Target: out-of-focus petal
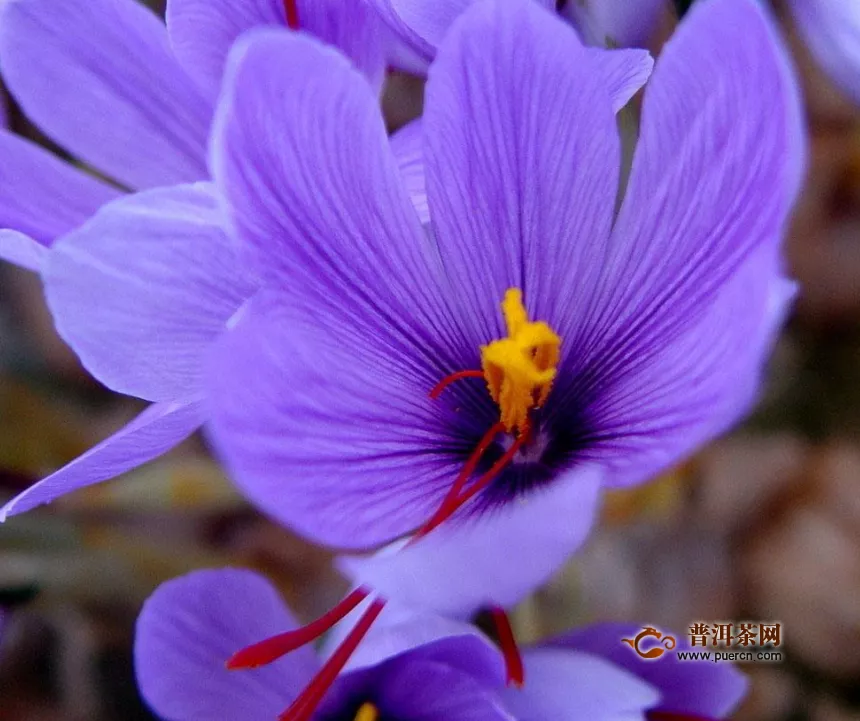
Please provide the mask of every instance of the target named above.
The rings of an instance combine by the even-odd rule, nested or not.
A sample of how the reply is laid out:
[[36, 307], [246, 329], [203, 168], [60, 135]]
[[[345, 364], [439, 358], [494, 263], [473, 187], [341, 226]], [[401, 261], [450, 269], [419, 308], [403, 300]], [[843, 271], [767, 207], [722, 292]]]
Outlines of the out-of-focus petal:
[[225, 661], [236, 651], [252, 643], [297, 627], [296, 622], [272, 585], [254, 572], [232, 569], [198, 571], [163, 584], [145, 603], [137, 623], [134, 653], [137, 680], [143, 696], [158, 715], [171, 721], [221, 721], [225, 720], [272, 721], [286, 708], [313, 676], [319, 665], [310, 647], [301, 648], [266, 666], [252, 670], [230, 671], [225, 668]]
[[513, 606], [551, 577], [585, 539], [596, 515], [601, 478], [597, 469], [583, 467], [556, 479], [546, 489], [537, 489], [522, 499], [486, 511], [480, 516], [443, 524], [424, 538], [404, 547], [390, 548], [368, 557], [341, 556], [336, 563], [355, 582], [373, 588], [382, 595], [416, 608], [428, 608], [443, 614], [466, 616], [486, 605]]
[[200, 385], [205, 352], [226, 328], [227, 322], [257, 287], [238, 255], [236, 246], [221, 229], [222, 216], [210, 185], [200, 184], [149, 190], [122, 198], [104, 207], [82, 227], [58, 241], [50, 251], [44, 271], [46, 295], [59, 333], [78, 354], [86, 368], [99, 380], [116, 391], [154, 401], [166, 401], [196, 393]]
[[[451, 25], [461, 14], [473, 4], [476, 0], [437, 0], [433, 3], [422, 0], [368, 0], [404, 44], [426, 60], [431, 60]], [[554, 8], [555, 4], [554, 0], [532, 0], [549, 9]]]
[[[242, 33], [252, 28], [264, 26], [287, 26], [285, 0], [169, 0], [167, 7], [167, 26], [175, 53], [186, 69], [213, 98], [217, 95], [230, 48]], [[388, 38], [387, 28], [366, 2], [345, 2], [341, 0], [295, 0], [300, 29], [340, 49], [365, 73], [374, 85], [380, 84], [384, 70]]]
[[[427, 152], [427, 188], [430, 210], [443, 264], [457, 298], [465, 299], [461, 313], [484, 343], [505, 334], [498, 306], [508, 288], [521, 288], [531, 317], [542, 319], [564, 332], [572, 324], [555, 325], [593, 302], [593, 257], [609, 235], [618, 188], [619, 142], [611, 101], [595, 58], [565, 23], [530, 0], [476, 3], [460, 17], [444, 40], [429, 75], [423, 121]], [[577, 349], [576, 337], [564, 337], [564, 349]]]
[[197, 400], [188, 402], [160, 403], [152, 405], [126, 426], [76, 459], [7, 502], [0, 510], [0, 521], [56, 499], [68, 493], [115, 477], [133, 469], [163, 454], [186, 438], [200, 426], [204, 419], [202, 406]]
[[129, 187], [140, 188], [206, 179], [205, 150], [212, 109], [172, 56], [164, 26], [150, 11], [134, 0], [11, 0], [3, 4], [0, 19], [0, 69], [9, 88], [28, 116], [69, 152]]
[[860, 103], [860, 4], [844, 0], [791, 0], [788, 5], [792, 10], [802, 36], [813, 52], [817, 60], [833, 79], [855, 102]]
[[689, 642], [679, 634], [674, 635], [677, 644], [674, 650], [663, 654], [658, 662], [641, 658], [628, 646], [620, 642], [622, 638], [633, 638], [642, 628], [630, 624], [604, 623], [583, 627], [546, 642], [541, 646], [570, 649], [600, 656], [640, 677], [659, 690], [661, 697], [658, 708], [670, 712], [717, 719], [728, 718], [745, 694], [748, 686], [747, 677], [731, 664], [708, 661], [678, 661], [677, 652], [689, 649]]
[[21, 231], [47, 247], [58, 237], [80, 225], [102, 205], [117, 197], [119, 191], [75, 168], [41, 147], [10, 132], [0, 129], [0, 227]]
[[48, 249], [30, 237], [19, 232], [11, 230], [0, 230], [0, 259], [14, 264], [31, 271], [40, 272], [48, 253]]
[[602, 46], [606, 45], [624, 47], [644, 47], [655, 31], [661, 15], [667, 8], [668, 0], [584, 0], [571, 0], [565, 4], [564, 11], [571, 19], [588, 44]]
[[[356, 671], [376, 666], [388, 660], [403, 658], [404, 654], [413, 653], [425, 661], [444, 664], [469, 675], [490, 687], [499, 687], [505, 683], [505, 667], [502, 655], [498, 648], [473, 624], [432, 613], [428, 613], [388, 600], [381, 614], [346, 666], [347, 671]], [[352, 628], [371, 602], [369, 598], [336, 626], [326, 639], [322, 649], [323, 656], [328, 656]]]
[[554, 649], [534, 648], [523, 652], [526, 682], [522, 689], [510, 688], [502, 691], [503, 700], [519, 721], [542, 721], [568, 719], [581, 719], [591, 721], [642, 721], [646, 709], [656, 705], [660, 695], [656, 689], [627, 671], [595, 655]]

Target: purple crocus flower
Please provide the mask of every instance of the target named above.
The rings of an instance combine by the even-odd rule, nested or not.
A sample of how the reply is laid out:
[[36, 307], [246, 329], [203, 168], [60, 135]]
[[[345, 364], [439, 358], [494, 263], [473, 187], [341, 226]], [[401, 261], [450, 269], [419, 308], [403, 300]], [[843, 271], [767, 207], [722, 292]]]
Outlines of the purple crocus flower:
[[[526, 721], [615, 721], [726, 717], [746, 691], [745, 677], [729, 665], [700, 662], [679, 663], [667, 656], [658, 663], [643, 662], [620, 640], [640, 630], [628, 625], [604, 624], [583, 628], [523, 650], [527, 682], [520, 688], [505, 688], [502, 659], [497, 649], [473, 627], [434, 615], [389, 606], [337, 678], [330, 676], [318, 709], [304, 707], [304, 717], [322, 721], [363, 721], [367, 719], [492, 721], [499, 719]], [[146, 603], [137, 624], [135, 663], [141, 692], [157, 714], [171, 721], [245, 721], [270, 721], [296, 701], [321, 665], [315, 654], [305, 646], [265, 667], [231, 672], [224, 665], [234, 651], [277, 630], [295, 628], [296, 623], [270, 584], [255, 573], [238, 570], [198, 571], [162, 585]], [[351, 617], [326, 644], [329, 665], [338, 652], [337, 639], [349, 637]], [[300, 718], [297, 706], [281, 718]]]
[[382, 79], [387, 34], [383, 25], [364, 4], [325, 0], [170, 0], [167, 26], [134, 0], [8, 0], [0, 11], [0, 64], [5, 81], [26, 114], [62, 147], [124, 188], [143, 192], [129, 196], [12, 133], [0, 129], [0, 228], [0, 257], [41, 273], [58, 329], [93, 375], [113, 390], [153, 402], [138, 418], [96, 447], [0, 508], [0, 520], [81, 487], [116, 476], [164, 453], [198, 428], [205, 418], [200, 380], [203, 354], [257, 285], [222, 231], [216, 199], [205, 184], [158, 188], [207, 179], [206, 148], [215, 96], [230, 43], [247, 28], [290, 23], [344, 49], [377, 89]]
[[[595, 504], [586, 504], [595, 465], [616, 485], [636, 484], [673, 463], [738, 419], [754, 399], [762, 365], [795, 287], [782, 276], [778, 248], [803, 167], [803, 135], [795, 83], [769, 20], [754, 0], [704, 0], [696, 5], [663, 53], [646, 91], [640, 137], [626, 191], [616, 217], [620, 151], [606, 71], [567, 25], [532, 1], [474, 3], [447, 33], [430, 72], [419, 140], [431, 226], [421, 227], [392, 156], [373, 94], [366, 83], [341, 57], [308, 38], [258, 33], [241, 40], [232, 57], [213, 139], [213, 170], [230, 221], [265, 286], [219, 345], [210, 375], [214, 439], [244, 492], [266, 511], [316, 540], [353, 549], [380, 544], [455, 513], [468, 496], [479, 496], [459, 514], [465, 527], [505, 507], [552, 542], [554, 534], [531, 509], [533, 500], [554, 492], [572, 524], [589, 524]], [[284, 112], [287, 97], [302, 97], [300, 112]], [[434, 400], [427, 394], [464, 372]], [[498, 538], [500, 554], [521, 539]], [[285, 64], [302, 72], [280, 73]]]
[[860, 4], [843, 0], [790, 0], [789, 4], [801, 35], [819, 63], [841, 89], [856, 103], [860, 103]]

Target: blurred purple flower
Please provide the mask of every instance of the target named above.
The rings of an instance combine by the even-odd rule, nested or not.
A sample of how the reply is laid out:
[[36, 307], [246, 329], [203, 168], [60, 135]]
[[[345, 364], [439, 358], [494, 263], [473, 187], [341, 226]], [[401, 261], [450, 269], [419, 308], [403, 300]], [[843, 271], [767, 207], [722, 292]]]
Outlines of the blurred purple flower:
[[[273, 721], [300, 696], [302, 690], [320, 670], [321, 662], [307, 646], [263, 668], [230, 672], [224, 664], [235, 651], [266, 636], [298, 626], [272, 586], [261, 577], [247, 570], [200, 571], [162, 585], [145, 604], [136, 628], [135, 660], [138, 683], [145, 699], [159, 715], [172, 721]], [[397, 719], [401, 721], [513, 721], [499, 701], [498, 691], [504, 684], [503, 667], [499, 653], [480, 633], [468, 626], [428, 617], [417, 623], [380, 624], [353, 659], [348, 671], [337, 678], [314, 717], [315, 721], [339, 721]], [[358, 713], [367, 704], [374, 709]]]
[[124, 188], [144, 192], [123, 197], [120, 190], [64, 162], [46, 150], [5, 130], [0, 130], [0, 228], [0, 257], [41, 273], [58, 330], [94, 376], [113, 390], [155, 402], [127, 427], [0, 508], [0, 520], [80, 487], [114, 477], [162, 454], [192, 433], [204, 421], [200, 381], [202, 356], [257, 284], [222, 231], [217, 202], [205, 184], [154, 188], [207, 179], [206, 148], [216, 92], [229, 46], [244, 30], [263, 25], [286, 25], [286, 6], [302, 28], [344, 49], [377, 88], [382, 81], [387, 30], [365, 5], [332, 0], [230, 0], [170, 0], [167, 26], [134, 0], [8, 0], [0, 11], [0, 64], [5, 82], [27, 115], [61, 146]]
[[[480, 380], [462, 380], [431, 401], [427, 393], [452, 373], [480, 368], [485, 347], [508, 335], [498, 306], [512, 288], [521, 290], [528, 319], [509, 318], [528, 330], [561, 337], [560, 356], [538, 373], [539, 385], [510, 386], [543, 405], [489, 441], [470, 477], [496, 475], [463, 524], [477, 524], [474, 509], [530, 515], [530, 506], [551, 493], [568, 523], [548, 528], [534, 515], [531, 522], [548, 544], [583, 536], [563, 529], [590, 524], [602, 472], [615, 485], [640, 482], [678, 460], [735, 421], [752, 404], [769, 347], [795, 288], [781, 273], [779, 245], [803, 170], [804, 140], [795, 84], [768, 18], [754, 0], [705, 0], [694, 7], [661, 57], [645, 96], [640, 140], [617, 218], [620, 152], [608, 77], [629, 77], [642, 63], [639, 54], [587, 51], [568, 26], [532, 2], [477, 2], [454, 23], [430, 71], [423, 122], [410, 130], [425, 173], [430, 226], [423, 228], [410, 203], [370, 87], [340, 57], [306, 37], [257, 33], [242, 40], [234, 51], [213, 140], [213, 172], [233, 226], [255, 262], [264, 286], [220, 344], [210, 378], [214, 439], [246, 494], [268, 512], [317, 541], [353, 548], [373, 546], [414, 530], [448, 502], [453, 482], [500, 418], [500, 408]], [[520, 537], [495, 539], [501, 561]], [[299, 111], [288, 111], [287, 98], [300, 98]], [[518, 314], [515, 289], [507, 311]], [[600, 58], [616, 59], [611, 73]]]
[[843, 0], [790, 0], [789, 4], [802, 37], [822, 67], [842, 90], [856, 103], [860, 103], [860, 3]]
[[[559, 8], [561, 15], [570, 20], [586, 44], [602, 47], [606, 45], [617, 47], [643, 47], [653, 32], [662, 13], [666, 8], [666, 0], [568, 0], [560, 4], [554, 0], [533, 0], [551, 12]], [[367, 0], [386, 22], [396, 37], [418, 57], [427, 62], [431, 61], [449, 29], [458, 16], [477, 0]]]
[[[159, 715], [172, 721], [233, 721], [272, 721], [299, 697], [308, 682], [323, 696], [314, 721], [350, 721], [376, 718], [370, 710], [356, 714], [366, 704], [371, 704], [380, 719], [395, 718], [399, 721], [516, 719], [522, 721], [588, 720], [609, 721], [637, 718], [726, 718], [746, 691], [746, 678], [729, 664], [680, 662], [668, 655], [657, 663], [642, 660], [620, 641], [641, 629], [629, 625], [605, 624], [586, 627], [523, 650], [527, 681], [521, 689], [505, 688], [501, 654], [474, 627], [444, 618], [389, 606], [336, 677], [328, 677], [329, 686], [312, 685], [315, 672], [320, 677], [320, 661], [307, 646], [270, 664], [251, 670], [227, 670], [225, 663], [235, 651], [274, 633], [297, 628], [294, 620], [270, 584], [255, 573], [239, 570], [200, 571], [162, 585], [145, 604], [137, 625], [134, 659], [142, 695]], [[350, 616], [324, 645], [329, 667], [338, 654], [338, 643], [356, 627]], [[282, 718], [301, 718], [296, 707]], [[310, 699], [309, 718], [318, 699]]]

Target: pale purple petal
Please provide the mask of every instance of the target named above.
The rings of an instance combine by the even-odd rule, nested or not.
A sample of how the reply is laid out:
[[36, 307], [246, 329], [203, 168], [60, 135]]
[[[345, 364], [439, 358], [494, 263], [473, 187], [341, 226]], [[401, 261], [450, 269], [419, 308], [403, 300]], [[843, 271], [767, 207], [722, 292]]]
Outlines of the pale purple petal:
[[122, 198], [104, 207], [84, 226], [59, 240], [51, 250], [44, 271], [46, 296], [58, 331], [80, 357], [85, 367], [99, 380], [116, 391], [154, 401], [166, 401], [193, 394], [200, 388], [204, 358], [216, 338], [225, 331], [228, 321], [257, 288], [254, 279], [240, 259], [236, 246], [222, 231], [222, 214], [209, 185], [202, 184], [149, 190]]
[[554, 649], [532, 648], [523, 652], [526, 682], [522, 689], [510, 688], [502, 691], [503, 701], [519, 721], [581, 720], [586, 721], [642, 721], [645, 710], [656, 705], [660, 695], [656, 689], [625, 670], [594, 655]]
[[635, 674], [658, 689], [661, 695], [659, 709], [671, 712], [717, 719], [728, 718], [744, 696], [748, 687], [747, 677], [732, 664], [707, 661], [678, 661], [677, 651], [690, 649], [689, 643], [683, 634], [673, 634], [677, 644], [673, 652], [664, 654], [657, 662], [640, 658], [629, 646], [621, 643], [620, 639], [633, 637], [643, 629], [630, 624], [605, 624], [592, 625], [568, 633], [542, 644], [547, 647], [571, 649], [597, 655]]
[[[187, 70], [213, 98], [219, 91], [229, 49], [242, 33], [255, 27], [270, 26], [287, 27], [285, 0], [169, 0], [167, 7], [167, 23], [172, 45], [178, 58]], [[296, 0], [299, 28], [340, 49], [366, 74], [373, 84], [380, 85], [385, 67], [385, 56], [388, 44], [387, 29], [369, 6], [363, 2], [345, 2], [341, 0]]]
[[576, 338], [578, 372], [598, 363], [604, 376], [631, 357], [640, 357], [677, 335], [704, 308], [749, 255], [762, 245], [778, 245], [800, 182], [804, 159], [804, 135], [796, 87], [787, 59], [765, 10], [755, 0], [715, 0], [695, 5], [663, 51], [646, 91], [640, 135], [626, 195], [608, 247], [601, 244], [591, 266], [601, 270], [594, 303], [578, 310]]
[[794, 14], [798, 29], [819, 63], [832, 78], [856, 103], [860, 103], [860, 4], [847, 0], [790, 0], [789, 5]]
[[0, 227], [21, 231], [47, 247], [60, 236], [81, 224], [101, 206], [119, 195], [119, 191], [77, 169], [34, 143], [4, 130], [0, 131]]
[[137, 623], [134, 653], [137, 678], [142, 695], [157, 714], [168, 721], [274, 721], [311, 679], [319, 665], [310, 647], [304, 647], [267, 666], [252, 670], [228, 671], [224, 663], [233, 653], [252, 643], [294, 628], [298, 625], [272, 585], [255, 572], [233, 569], [198, 571], [163, 584], [145, 603]]
[[212, 109], [172, 56], [164, 26], [154, 14], [134, 0], [11, 0], [3, 5], [0, 20], [0, 67], [8, 87], [27, 115], [66, 150], [129, 187], [138, 188], [206, 179], [205, 150]]
[[547, 581], [582, 543], [591, 529], [597, 510], [601, 478], [597, 469], [583, 467], [556, 479], [547, 487], [535, 490], [527, 496], [460, 523], [445, 523], [421, 540], [401, 548], [391, 548], [367, 557], [341, 556], [336, 563], [355, 583], [367, 585], [382, 595], [417, 608], [428, 608], [442, 614], [468, 616], [483, 606], [496, 605], [510, 608]]
[[426, 396], [434, 381], [404, 351], [387, 345], [338, 316], [319, 320], [299, 306], [303, 299], [264, 291], [252, 301], [233, 330], [225, 335], [214, 354], [210, 378], [213, 440], [246, 497], [285, 524], [319, 542], [347, 548], [366, 548], [392, 540], [424, 522], [438, 505], [461, 466], [455, 455], [449, 458], [426, 450], [447, 443], [440, 407]]
[[188, 402], [160, 403], [152, 405], [126, 426], [73, 461], [21, 493], [0, 508], [0, 523], [9, 517], [54, 500], [68, 493], [115, 477], [158, 457], [185, 439], [201, 425], [204, 419], [201, 404], [196, 400]]
[[608, 483], [625, 485], [646, 480], [693, 451], [704, 442], [723, 432], [747, 412], [756, 398], [768, 356], [795, 294], [796, 286], [782, 275], [781, 262], [774, 249], [765, 247], [748, 260], [722, 289], [701, 318], [695, 319], [681, 336], [633, 363], [631, 371], [607, 382], [600, 399], [590, 409], [591, 419], [611, 438], [596, 454], [604, 457], [612, 468], [607, 478]]
[[[431, 3], [424, 0], [368, 0], [404, 44], [426, 60], [431, 60], [453, 22], [467, 9], [473, 4], [476, 0], [435, 0]], [[554, 8], [555, 4], [554, 0], [533, 0], [548, 9]]]
[[404, 126], [391, 136], [391, 149], [397, 162], [404, 186], [409, 194], [422, 225], [430, 222], [429, 208], [427, 198], [424, 163], [424, 143], [422, 122], [420, 118]]
[[13, 230], [0, 230], [0, 259], [38, 273], [42, 268], [49, 250], [28, 236]]
[[[484, 343], [503, 334], [499, 305], [508, 287], [521, 288], [531, 316], [556, 324], [574, 314], [578, 317], [594, 297], [593, 262], [609, 235], [618, 187], [619, 141], [610, 97], [595, 55], [582, 46], [574, 30], [530, 0], [501, 3], [477, 3], [459, 19], [445, 39], [429, 75], [423, 121], [427, 151], [427, 188], [431, 213], [442, 260], [457, 297], [468, 299], [460, 311]], [[566, 338], [569, 322], [560, 326], [567, 350], [577, 349], [576, 337]]]
[[589, 49], [588, 54], [601, 74], [612, 103], [613, 110], [617, 112], [622, 109], [633, 96], [638, 91], [644, 86], [652, 71], [654, 62], [650, 54], [644, 50], [611, 50]]
[[397, 170], [374, 95], [366, 80], [337, 54], [305, 35], [253, 30], [235, 48], [213, 141], [213, 168], [232, 222], [272, 289], [250, 311], [220, 348], [213, 375], [213, 437], [247, 495], [276, 517], [323, 542], [360, 548], [390, 540], [424, 521], [455, 475], [459, 460], [426, 453], [428, 444], [459, 447], [454, 413], [431, 402], [426, 393], [450, 370], [477, 363], [479, 339], [466, 337], [447, 304], [450, 295], [440, 279], [438, 252], [424, 233]]

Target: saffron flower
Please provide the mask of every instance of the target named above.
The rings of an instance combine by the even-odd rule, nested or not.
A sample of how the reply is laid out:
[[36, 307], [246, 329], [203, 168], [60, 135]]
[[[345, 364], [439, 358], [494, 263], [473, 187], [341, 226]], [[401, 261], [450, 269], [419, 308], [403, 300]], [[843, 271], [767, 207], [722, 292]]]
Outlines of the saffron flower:
[[798, 30], [817, 61], [839, 87], [856, 103], [860, 103], [860, 5], [842, 0], [790, 0], [789, 6], [794, 16]]
[[[258, 32], [245, 37], [233, 51], [214, 132], [212, 166], [228, 219], [264, 284], [231, 331], [220, 339], [209, 375], [213, 438], [245, 494], [272, 515], [317, 541], [349, 548], [369, 548], [415, 531], [421, 536], [450, 518], [468, 528], [505, 509], [552, 543], [556, 536], [531, 509], [547, 494], [568, 511], [565, 526], [589, 524], [595, 504], [586, 502], [602, 474], [614, 485], [638, 484], [730, 426], [752, 404], [769, 347], [795, 288], [781, 273], [780, 242], [802, 173], [804, 140], [795, 83], [768, 17], [754, 0], [705, 0], [694, 7], [661, 57], [645, 93], [640, 139], [618, 214], [620, 146], [604, 67], [565, 23], [533, 2], [476, 2], [458, 18], [443, 41], [429, 75], [420, 139], [430, 222], [421, 226], [388, 143], [372, 89], [342, 57], [309, 38]], [[520, 538], [496, 539], [502, 558]], [[296, 112], [287, 112], [285, 98], [302, 98]]]
[[[8, 0], [0, 10], [0, 67], [7, 85], [26, 114], [58, 144], [117, 184], [108, 184], [7, 130], [0, 130], [0, 257], [41, 274], [58, 330], [94, 376], [113, 390], [153, 402], [138, 418], [87, 453], [10, 501], [0, 511], [1, 520], [86, 485], [112, 478], [162, 454], [192, 433], [205, 420], [200, 379], [204, 354], [257, 285], [221, 229], [217, 201], [206, 185], [193, 183], [208, 178], [206, 150], [216, 94], [229, 46], [246, 29], [261, 26], [301, 27], [346, 52], [377, 89], [382, 80], [388, 35], [383, 25], [363, 3], [342, 3], [336, 0], [205, 0], [170, 0], [167, 26], [135, 0]], [[117, 186], [141, 193], [126, 196]]]
[[[335, 673], [321, 674], [321, 661], [306, 646], [267, 666], [246, 670], [230, 670], [225, 663], [237, 649], [278, 629], [296, 629], [295, 621], [269, 582], [248, 570], [197, 571], [162, 585], [145, 604], [136, 627], [135, 664], [141, 693], [157, 714], [170, 721], [260, 721], [312, 719], [319, 721], [413, 721], [494, 720], [543, 721], [571, 720], [612, 721], [644, 717], [650, 721], [680, 721], [684, 719], [722, 719], [729, 715], [746, 690], [746, 678], [730, 665], [703, 662], [679, 662], [667, 656], [659, 664], [641, 660], [620, 640], [641, 630], [629, 625], [607, 624], [585, 627], [523, 650], [526, 680], [522, 688], [506, 687], [502, 657], [497, 649], [473, 627], [437, 616], [389, 606], [343, 669], [334, 670], [341, 647], [327, 640], [327, 659], [322, 665]], [[346, 641], [355, 628], [350, 617], [337, 632]]]

